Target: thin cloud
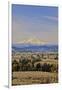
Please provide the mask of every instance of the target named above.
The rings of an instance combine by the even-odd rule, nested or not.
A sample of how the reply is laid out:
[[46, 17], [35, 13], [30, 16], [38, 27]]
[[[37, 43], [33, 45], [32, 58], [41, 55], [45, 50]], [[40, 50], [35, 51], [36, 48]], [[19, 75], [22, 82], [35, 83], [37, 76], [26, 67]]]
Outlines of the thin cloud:
[[58, 17], [50, 16], [42, 16], [45, 18], [51, 20], [58, 21]]

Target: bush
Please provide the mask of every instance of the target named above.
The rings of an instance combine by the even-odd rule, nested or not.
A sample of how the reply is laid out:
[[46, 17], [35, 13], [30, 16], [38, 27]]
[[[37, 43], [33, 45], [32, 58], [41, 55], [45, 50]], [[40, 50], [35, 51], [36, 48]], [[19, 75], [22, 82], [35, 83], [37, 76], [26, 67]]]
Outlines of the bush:
[[39, 62], [36, 66], [36, 70], [39, 71], [41, 70], [41, 64]]
[[[19, 60], [19, 63], [20, 63], [20, 69], [21, 71], [28, 71], [31, 70], [31, 66], [30, 63], [32, 64], [29, 59], [25, 58], [22, 59], [22, 60]], [[30, 63], [29, 63], [30, 62]]]
[[54, 64], [52, 64], [51, 67], [51, 72], [58, 72], [58, 65]]
[[51, 65], [46, 63], [45, 62], [42, 66], [42, 71], [49, 72], [51, 71]]
[[54, 64], [50, 64], [44, 63], [42, 66], [42, 71], [49, 72], [58, 72], [58, 65]]
[[19, 71], [20, 66], [19, 65], [19, 64], [15, 59], [12, 63], [12, 71]]
[[23, 65], [28, 63], [28, 60], [24, 58], [24, 60], [23, 58], [21, 62]]

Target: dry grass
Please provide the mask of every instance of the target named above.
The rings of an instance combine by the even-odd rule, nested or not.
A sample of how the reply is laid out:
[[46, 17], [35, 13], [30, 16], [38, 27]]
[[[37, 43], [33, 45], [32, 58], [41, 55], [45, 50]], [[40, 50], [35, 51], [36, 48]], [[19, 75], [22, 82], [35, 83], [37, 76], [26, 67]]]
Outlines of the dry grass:
[[39, 71], [28, 71], [30, 72], [27, 71], [25, 72], [13, 72], [12, 85], [20, 85], [33, 84], [40, 84], [53, 83], [58, 83], [58, 74], [56, 73], [43, 72]]
[[[51, 63], [54, 67], [55, 66], [54, 68], [53, 66], [52, 72], [48, 72], [36, 71], [21, 71], [15, 72], [14, 70], [12, 77], [12, 85], [22, 85], [35, 84], [43, 84], [54, 83], [58, 83], [58, 72], [54, 72], [53, 68], [54, 69], [58, 64], [58, 59], [56, 59], [55, 60], [54, 55], [56, 56], [56, 53], [53, 53], [52, 58], [48, 58], [48, 57], [46, 59], [41, 57], [41, 59], [40, 57], [41, 61], [38, 61], [34, 63], [34, 65], [35, 67], [37, 63], [41, 63], [39, 64], [44, 65], [44, 63], [49, 64], [50, 65]], [[34, 53], [21, 53], [18, 55], [14, 55], [16, 56], [12, 57], [13, 59], [11, 60], [14, 60], [19, 61], [19, 57], [21, 56], [25, 57], [23, 56], [28, 57], [28, 59], [32, 61], [32, 57], [30, 56]], [[41, 52], [39, 55], [42, 56]], [[43, 54], [44, 55], [45, 57], [45, 54]], [[37, 54], [36, 55], [37, 57]], [[48, 56], [48, 53], [47, 55]], [[50, 55], [49, 54], [49, 56], [50, 56]], [[30, 59], [30, 57], [31, 57], [31, 58]], [[12, 66], [12, 68], [13, 68], [13, 67]], [[46, 68], [47, 68], [47, 67], [46, 66]], [[58, 68], [57, 67], [57, 69], [58, 69]]]

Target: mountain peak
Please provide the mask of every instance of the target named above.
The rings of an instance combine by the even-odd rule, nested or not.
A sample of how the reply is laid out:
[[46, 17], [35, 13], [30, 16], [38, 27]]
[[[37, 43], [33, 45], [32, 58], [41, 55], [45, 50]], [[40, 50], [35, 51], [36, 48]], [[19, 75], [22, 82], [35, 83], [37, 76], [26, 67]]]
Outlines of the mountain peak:
[[27, 39], [17, 43], [21, 44], [19, 43], [29, 44], [33, 44], [40, 45], [44, 45], [46, 43], [44, 42], [39, 39], [33, 38], [29, 38], [31, 39]]

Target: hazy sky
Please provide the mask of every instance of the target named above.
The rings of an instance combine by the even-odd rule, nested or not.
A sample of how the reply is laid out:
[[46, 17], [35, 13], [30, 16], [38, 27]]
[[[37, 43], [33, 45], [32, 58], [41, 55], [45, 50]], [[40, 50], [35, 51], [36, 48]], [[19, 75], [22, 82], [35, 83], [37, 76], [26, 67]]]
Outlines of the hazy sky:
[[56, 7], [39, 6], [20, 5], [14, 4], [12, 6], [12, 43], [16, 43], [21, 42], [24, 40], [35, 39], [33, 38], [41, 40], [43, 42], [47, 42], [49, 44], [57, 44], [58, 42], [58, 8]]

